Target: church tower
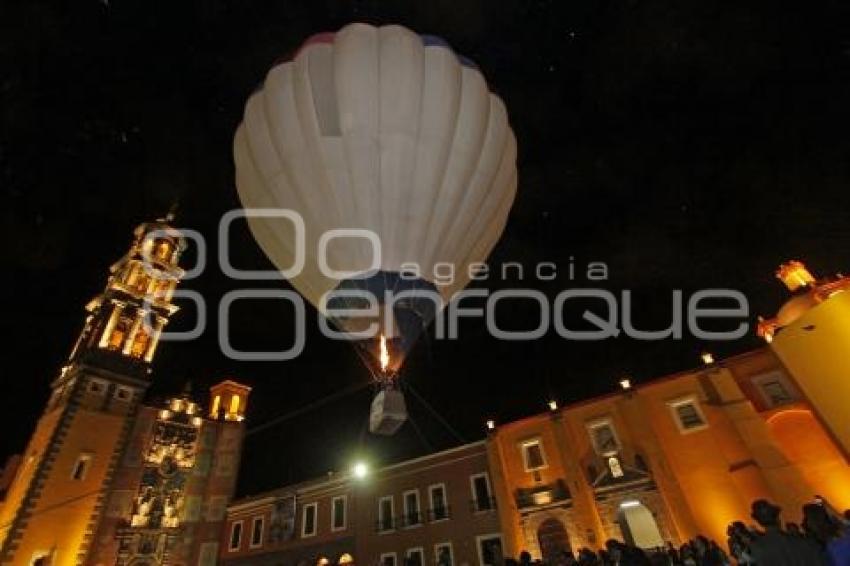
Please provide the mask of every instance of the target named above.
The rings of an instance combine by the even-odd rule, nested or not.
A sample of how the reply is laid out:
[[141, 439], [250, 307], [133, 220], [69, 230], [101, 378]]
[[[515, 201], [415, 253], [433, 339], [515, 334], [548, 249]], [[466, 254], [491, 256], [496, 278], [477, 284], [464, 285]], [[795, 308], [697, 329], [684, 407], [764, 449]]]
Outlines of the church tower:
[[52, 393], [25, 451], [20, 466], [0, 508], [0, 564], [76, 565], [84, 562], [95, 529], [99, 521], [115, 469], [128, 439], [140, 402], [150, 383], [150, 368], [163, 328], [178, 308], [171, 302], [175, 288], [184, 273], [177, 263], [187, 244], [180, 233], [169, 225], [171, 216], [137, 227], [128, 253], [112, 266], [105, 289], [88, 304], [85, 324], [67, 362], [51, 385]]

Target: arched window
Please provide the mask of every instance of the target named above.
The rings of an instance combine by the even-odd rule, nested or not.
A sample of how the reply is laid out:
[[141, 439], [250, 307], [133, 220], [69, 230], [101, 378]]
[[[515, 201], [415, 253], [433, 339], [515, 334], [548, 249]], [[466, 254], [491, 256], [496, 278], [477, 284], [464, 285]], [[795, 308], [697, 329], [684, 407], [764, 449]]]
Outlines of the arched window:
[[339, 558], [338, 563], [340, 566], [344, 565], [351, 564], [355, 561], [354, 560], [351, 554], [347, 553], [343, 553]]
[[131, 325], [131, 320], [127, 317], [121, 316], [117, 322], [109, 338], [107, 346], [109, 350], [121, 350], [126, 337], [129, 332]]
[[149, 342], [149, 335], [142, 326], [138, 330], [134, 338], [133, 345], [131, 349], [131, 355], [136, 358], [140, 358], [144, 356]]
[[229, 412], [235, 415], [239, 413], [240, 403], [240, 399], [239, 395], [232, 395], [230, 402], [230, 408]]
[[156, 254], [159, 259], [166, 261], [170, 259], [171, 251], [171, 247], [170, 243], [166, 240], [159, 240], [157, 244], [156, 250]]
[[151, 278], [147, 275], [142, 275], [137, 279], [135, 287], [136, 291], [140, 293], [146, 293], [150, 284]]

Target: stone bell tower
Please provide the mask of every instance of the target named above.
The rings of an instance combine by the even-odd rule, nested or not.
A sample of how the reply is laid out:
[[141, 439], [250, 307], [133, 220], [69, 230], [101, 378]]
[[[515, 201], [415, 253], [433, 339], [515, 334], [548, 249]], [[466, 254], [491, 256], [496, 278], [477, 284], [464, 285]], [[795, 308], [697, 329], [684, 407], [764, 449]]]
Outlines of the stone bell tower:
[[51, 385], [52, 393], [34, 431], [0, 510], [0, 564], [77, 565], [85, 560], [93, 533], [98, 523], [116, 464], [124, 448], [139, 404], [150, 382], [150, 368], [163, 328], [177, 308], [171, 302], [174, 290], [183, 273], [178, 264], [186, 245], [182, 235], [169, 224], [171, 216], [137, 226], [128, 253], [112, 266], [105, 289], [86, 306], [88, 312], [83, 329], [67, 361]]

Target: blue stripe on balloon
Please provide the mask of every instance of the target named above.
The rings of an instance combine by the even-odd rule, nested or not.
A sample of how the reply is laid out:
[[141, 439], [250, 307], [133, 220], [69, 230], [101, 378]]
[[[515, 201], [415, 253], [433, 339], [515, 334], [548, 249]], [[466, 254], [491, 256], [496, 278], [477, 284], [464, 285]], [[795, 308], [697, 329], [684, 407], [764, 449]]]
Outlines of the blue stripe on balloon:
[[478, 66], [470, 59], [462, 55], [456, 53], [445, 39], [439, 36], [425, 34], [421, 34], [420, 37], [425, 47], [434, 46], [444, 47], [452, 51], [456, 56], [460, 64], [469, 68], [478, 69]]

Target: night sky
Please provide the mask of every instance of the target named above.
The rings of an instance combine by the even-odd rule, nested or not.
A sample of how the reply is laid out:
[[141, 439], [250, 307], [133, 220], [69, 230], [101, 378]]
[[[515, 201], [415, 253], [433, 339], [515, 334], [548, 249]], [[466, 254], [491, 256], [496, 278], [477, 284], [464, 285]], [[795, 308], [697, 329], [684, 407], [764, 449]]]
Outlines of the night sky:
[[[492, 89], [505, 100], [519, 145], [519, 191], [507, 229], [489, 261], [557, 262], [561, 275], [555, 282], [490, 280], [481, 288], [531, 287], [553, 296], [560, 290], [591, 285], [581, 274], [588, 260], [608, 263], [611, 290], [633, 289], [637, 324], [651, 329], [669, 323], [672, 289], [738, 288], [750, 299], [751, 315], [772, 315], [786, 294], [772, 275], [779, 262], [799, 257], [820, 275], [850, 269], [850, 21], [846, 2], [705, 2], [639, 0], [358, 2], [322, 1], [60, 1], [0, 1], [0, 176], [5, 307], [2, 318], [4, 409], [0, 414], [0, 456], [22, 450], [48, 395], [48, 388], [81, 329], [85, 303], [103, 288], [108, 266], [125, 252], [134, 225], [163, 214], [179, 200], [178, 225], [202, 231], [214, 249], [218, 219], [237, 204], [230, 144], [245, 102], [274, 62], [290, 55], [307, 36], [356, 21], [403, 24], [420, 33], [440, 35], [479, 65]], [[553, 334], [534, 342], [499, 342], [487, 335], [482, 321], [466, 321], [457, 342], [422, 339], [403, 368], [412, 420], [395, 438], [379, 440], [366, 433], [370, 376], [349, 344], [324, 339], [311, 321], [305, 352], [291, 362], [253, 363], [230, 361], [219, 352], [215, 316], [201, 340], [160, 346], [151, 398], [178, 391], [190, 379], [202, 400], [206, 384], [230, 376], [255, 387], [249, 408], [249, 429], [343, 390], [362, 388], [247, 437], [239, 493], [250, 493], [346, 467], [358, 454], [385, 462], [481, 438], [485, 419], [507, 420], [543, 410], [550, 396], [563, 403], [611, 391], [624, 373], [639, 381], [696, 366], [703, 348], [721, 357], [761, 345], [753, 332], [737, 342], [704, 344], [692, 339], [646, 343], [624, 338], [597, 343], [568, 342]], [[230, 332], [236, 347], [259, 350], [287, 347], [292, 339], [292, 312], [280, 303], [244, 303], [234, 309]], [[213, 263], [201, 277], [182, 286], [203, 293], [213, 312], [221, 294], [238, 287]], [[233, 243], [233, 262], [244, 268], [272, 268], [243, 225]], [[505, 327], [534, 326], [534, 308], [514, 302], [498, 310]], [[188, 306], [172, 322], [175, 331], [194, 325], [194, 314]], [[566, 275], [571, 261], [579, 273], [573, 282]], [[286, 282], [267, 282], [259, 286], [279, 288]]]

